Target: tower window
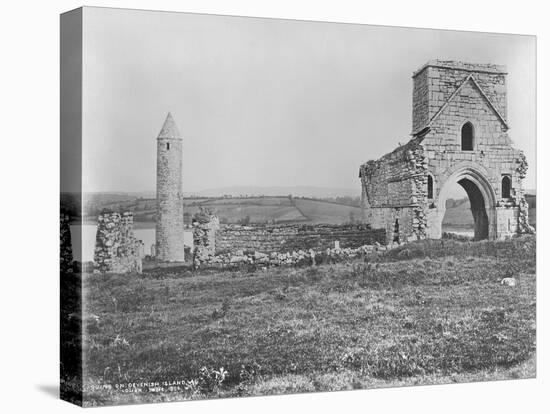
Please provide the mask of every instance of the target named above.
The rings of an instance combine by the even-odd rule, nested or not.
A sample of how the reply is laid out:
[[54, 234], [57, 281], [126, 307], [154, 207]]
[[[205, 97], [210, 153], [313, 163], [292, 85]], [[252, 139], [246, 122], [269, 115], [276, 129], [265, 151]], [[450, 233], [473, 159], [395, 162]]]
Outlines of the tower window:
[[461, 133], [461, 149], [469, 151], [473, 150], [474, 144], [474, 128], [472, 124], [473, 123], [467, 122], [462, 126]]
[[502, 186], [501, 188], [502, 198], [510, 198], [511, 182], [510, 177], [505, 175], [502, 179]]
[[166, 149], [169, 150], [170, 150], [170, 143], [167, 143], [166, 145]]
[[433, 199], [433, 179], [431, 175], [428, 175], [427, 188], [427, 195], [428, 199]]

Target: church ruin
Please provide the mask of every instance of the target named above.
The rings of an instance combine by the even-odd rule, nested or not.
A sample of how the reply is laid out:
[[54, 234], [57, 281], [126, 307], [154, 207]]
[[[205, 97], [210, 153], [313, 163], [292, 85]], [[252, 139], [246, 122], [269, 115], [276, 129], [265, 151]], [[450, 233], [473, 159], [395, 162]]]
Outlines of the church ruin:
[[469, 198], [474, 221], [474, 239], [502, 239], [517, 234], [534, 232], [528, 221], [528, 206], [524, 196], [523, 181], [528, 167], [523, 152], [514, 148], [508, 133], [506, 83], [506, 67], [490, 64], [474, 64], [451, 61], [432, 60], [413, 73], [413, 111], [412, 139], [377, 160], [368, 161], [360, 167], [364, 220], [374, 228], [385, 229], [387, 243], [402, 242], [427, 238], [441, 238], [445, 204], [451, 187], [456, 183], [463, 187]]

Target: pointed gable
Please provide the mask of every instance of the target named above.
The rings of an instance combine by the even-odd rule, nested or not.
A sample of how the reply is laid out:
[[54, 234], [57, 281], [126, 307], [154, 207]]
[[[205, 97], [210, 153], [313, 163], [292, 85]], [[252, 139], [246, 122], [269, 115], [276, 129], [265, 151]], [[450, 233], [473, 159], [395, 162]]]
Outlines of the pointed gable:
[[469, 74], [464, 80], [445, 102], [433, 116], [429, 121], [426, 126], [422, 129], [430, 128], [437, 119], [444, 111], [449, 105], [460, 93], [463, 88], [468, 84], [472, 85], [479, 93], [481, 97], [504, 126], [506, 130], [509, 129], [508, 123], [504, 117], [497, 108], [492, 102], [479, 84], [476, 80], [473, 74]]

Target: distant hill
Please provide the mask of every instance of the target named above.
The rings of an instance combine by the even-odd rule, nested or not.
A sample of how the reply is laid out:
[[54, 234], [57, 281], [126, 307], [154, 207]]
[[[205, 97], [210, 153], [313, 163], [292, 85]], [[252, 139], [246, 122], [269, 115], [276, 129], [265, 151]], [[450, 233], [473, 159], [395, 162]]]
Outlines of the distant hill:
[[249, 196], [286, 196], [291, 195], [297, 197], [322, 198], [345, 196], [355, 197], [360, 195], [360, 190], [359, 186], [355, 189], [341, 188], [306, 186], [291, 186], [287, 187], [283, 186], [233, 186], [231, 187], [225, 187], [209, 189], [196, 192], [183, 192], [187, 196], [217, 197], [228, 196], [238, 197]]
[[[360, 188], [351, 188], [328, 187], [306, 186], [232, 186], [215, 188], [196, 191], [183, 191], [184, 197], [222, 197], [226, 196], [239, 197], [268, 196], [286, 196], [291, 195], [297, 197], [322, 198], [349, 197], [355, 197], [360, 196]], [[129, 192], [118, 191], [116, 192], [102, 192], [92, 193], [92, 196], [103, 197], [113, 196], [120, 197], [156, 198], [156, 191], [150, 190], [151, 191]]]
[[[190, 224], [192, 216], [202, 207], [212, 210], [220, 219], [221, 223], [328, 223], [337, 224], [357, 221], [361, 218], [360, 198], [347, 196], [321, 199], [289, 196], [223, 197], [197, 197], [184, 197], [185, 222]], [[105, 209], [116, 211], [132, 211], [137, 222], [154, 222], [156, 211], [156, 198], [144, 198], [122, 194], [93, 194], [86, 197], [85, 214], [84, 220], [95, 220], [98, 214]], [[72, 209], [77, 211], [76, 207]]]

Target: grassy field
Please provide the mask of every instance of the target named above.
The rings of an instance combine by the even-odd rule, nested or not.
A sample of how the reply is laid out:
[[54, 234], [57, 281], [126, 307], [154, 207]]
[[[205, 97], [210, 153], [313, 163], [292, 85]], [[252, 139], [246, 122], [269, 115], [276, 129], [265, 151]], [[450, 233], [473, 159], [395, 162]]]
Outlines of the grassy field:
[[[357, 206], [353, 206], [331, 201], [303, 198], [290, 198], [286, 196], [258, 196], [260, 197], [202, 198], [187, 198], [183, 200], [185, 213], [188, 221], [202, 207], [208, 207], [219, 217], [222, 222], [233, 223], [246, 219], [253, 223], [264, 223], [268, 222], [281, 223], [319, 223], [340, 224], [361, 218], [361, 209]], [[98, 212], [105, 208], [120, 211], [133, 211], [135, 220], [139, 222], [154, 222], [156, 211], [156, 201], [152, 199], [124, 198], [122, 196], [109, 201], [103, 198], [98, 198], [92, 207], [88, 207], [89, 214], [94, 220]]]
[[[451, 240], [415, 242], [369, 259], [314, 267], [226, 270], [203, 269], [195, 273], [185, 268], [151, 269], [140, 275], [89, 275], [84, 279], [86, 326], [85, 343], [85, 388], [90, 394], [88, 405], [114, 404], [348, 389], [529, 377], [535, 376], [535, 237], [529, 236], [502, 242], [459, 242]], [[140, 386], [129, 392], [110, 390], [107, 385], [138, 383], [159, 381], [160, 386]], [[517, 278], [519, 284], [513, 288], [498, 283], [507, 275]], [[161, 383], [168, 380], [178, 381], [172, 390]]]

